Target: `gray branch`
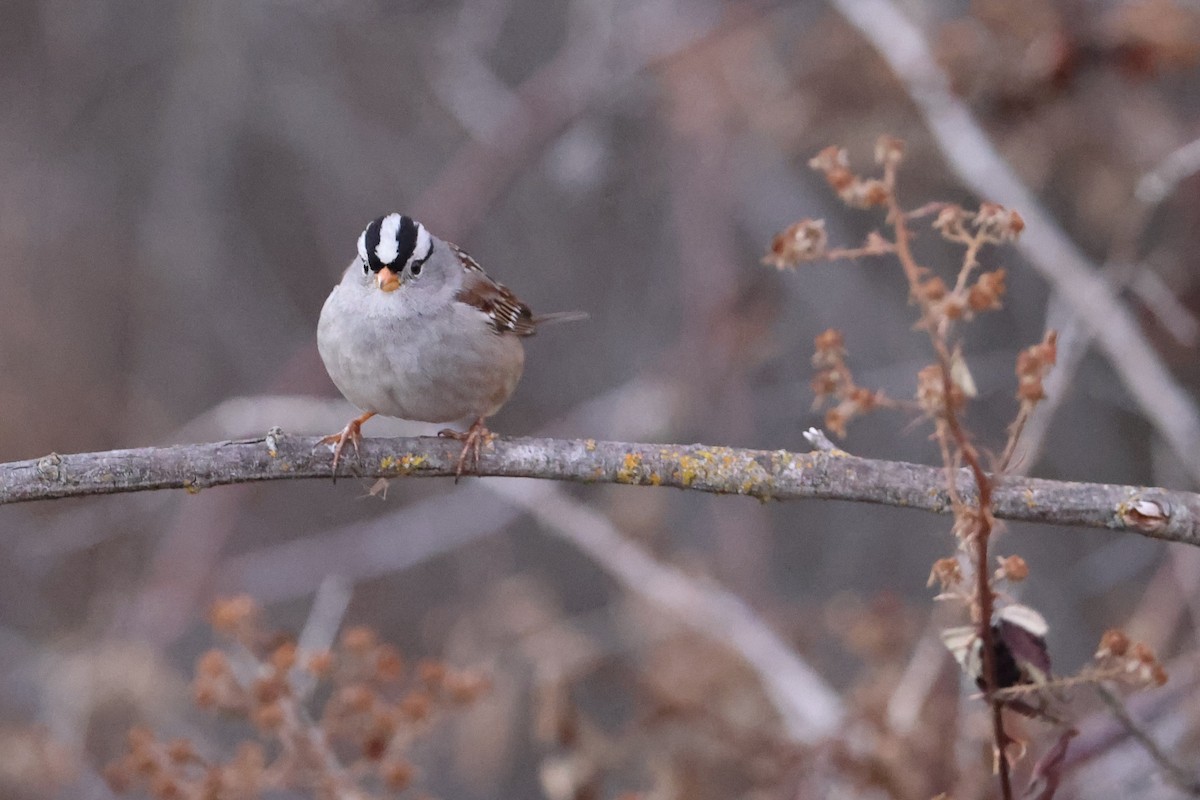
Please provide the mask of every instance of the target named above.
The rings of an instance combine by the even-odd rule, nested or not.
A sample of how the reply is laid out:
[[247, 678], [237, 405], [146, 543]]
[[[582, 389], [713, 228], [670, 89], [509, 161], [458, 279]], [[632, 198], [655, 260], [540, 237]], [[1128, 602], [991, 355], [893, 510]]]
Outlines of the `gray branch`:
[[[745, 495], [762, 500], [827, 499], [855, 501], [948, 513], [952, 507], [942, 468], [899, 462], [858, 458], [837, 450], [802, 453], [752, 450], [715, 446], [632, 443], [538, 438], [497, 438], [484, 448], [479, 473], [484, 476], [527, 477], [578, 482], [674, 487], [718, 494]], [[0, 504], [160, 489], [183, 489], [194, 492], [214, 486], [259, 481], [331, 477], [330, 451], [314, 437], [288, 436], [275, 432], [257, 439], [64, 455], [52, 454], [39, 459], [0, 464]], [[1127, 531], [1154, 538], [1200, 546], [1200, 494], [1152, 488], [1010, 477], [1000, 478], [995, 494], [995, 516], [1010, 520]], [[364, 440], [360, 459], [351, 453], [340, 469], [340, 476], [370, 478], [453, 476], [462, 446], [456, 441], [430, 437]], [[959, 491], [969, 503], [974, 497], [974, 484], [965, 470], [958, 475]]]

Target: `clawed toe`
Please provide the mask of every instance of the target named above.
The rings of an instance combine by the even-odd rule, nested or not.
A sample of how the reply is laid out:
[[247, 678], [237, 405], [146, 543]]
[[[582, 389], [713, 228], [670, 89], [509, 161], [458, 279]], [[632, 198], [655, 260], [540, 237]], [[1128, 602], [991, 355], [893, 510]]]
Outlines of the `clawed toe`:
[[319, 440], [319, 444], [333, 445], [333, 456], [331, 468], [334, 482], [336, 482], [338, 464], [347, 442], [352, 443], [356, 458], [360, 459], [361, 429], [362, 424], [373, 416], [376, 412], [368, 412], [351, 421], [338, 433], [328, 435]]
[[483, 444], [492, 440], [494, 436], [484, 424], [484, 420], [481, 416], [464, 433], [450, 429], [444, 429], [437, 434], [441, 437], [454, 439], [465, 443], [458, 460], [455, 475], [456, 484], [464, 473], [470, 455], [473, 463], [473, 470], [480, 475], [480, 463]]

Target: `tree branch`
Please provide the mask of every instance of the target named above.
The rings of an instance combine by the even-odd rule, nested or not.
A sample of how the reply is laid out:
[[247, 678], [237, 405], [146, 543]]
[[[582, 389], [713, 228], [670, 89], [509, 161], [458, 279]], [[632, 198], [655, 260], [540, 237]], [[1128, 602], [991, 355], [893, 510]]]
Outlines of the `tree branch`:
[[[716, 446], [631, 443], [537, 438], [497, 438], [483, 450], [481, 476], [528, 477], [590, 483], [669, 486], [718, 494], [747, 495], [761, 500], [822, 499], [848, 500], [947, 513], [952, 511], [943, 468], [855, 457], [838, 450], [806, 453], [751, 450]], [[276, 430], [265, 438], [67, 455], [51, 454], [40, 459], [0, 464], [0, 504], [179, 487], [192, 492], [213, 486], [271, 480], [331, 477], [329, 452], [316, 437], [286, 436]], [[994, 516], [1009, 520], [1128, 531], [1153, 538], [1200, 546], [1200, 494], [1153, 488], [1007, 477], [996, 478]], [[461, 444], [433, 437], [364, 440], [360, 461], [350, 458], [345, 474], [364, 478], [433, 477], [454, 475]], [[959, 494], [968, 502], [975, 502], [974, 481], [965, 469], [957, 474]]]

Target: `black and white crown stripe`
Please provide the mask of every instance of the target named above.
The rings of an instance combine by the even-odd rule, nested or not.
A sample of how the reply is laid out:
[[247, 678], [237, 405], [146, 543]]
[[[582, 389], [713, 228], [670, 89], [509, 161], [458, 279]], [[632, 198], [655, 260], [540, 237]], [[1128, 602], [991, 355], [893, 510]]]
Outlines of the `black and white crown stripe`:
[[358, 239], [358, 253], [363, 265], [364, 274], [381, 271], [385, 266], [398, 273], [405, 269], [422, 263], [429, 258], [433, 247], [432, 238], [424, 226], [407, 216], [395, 212], [371, 221]]

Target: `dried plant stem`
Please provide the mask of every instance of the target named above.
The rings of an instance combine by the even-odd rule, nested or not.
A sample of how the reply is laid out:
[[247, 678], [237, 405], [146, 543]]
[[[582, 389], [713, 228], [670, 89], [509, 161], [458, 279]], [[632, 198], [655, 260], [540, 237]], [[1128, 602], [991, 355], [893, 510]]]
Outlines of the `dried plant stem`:
[[[973, 525], [966, 541], [974, 544], [978, 629], [983, 658], [983, 678], [988, 689], [986, 693], [991, 710], [993, 734], [997, 755], [996, 762], [1003, 799], [1012, 800], [1012, 790], [1006, 751], [1010, 740], [1003, 726], [1002, 702], [989, 694], [996, 683], [995, 652], [991, 624], [994, 597], [988, 567], [989, 540], [993, 526], [992, 505], [992, 480], [982, 466], [977, 452], [958, 418], [954, 401], [956, 392], [951, 370], [951, 349], [947, 341], [951, 326], [947, 318], [940, 324], [926, 326], [936, 353], [941, 376], [943, 401], [939, 416], [935, 419], [936, 431], [948, 476], [948, 486], [953, 490], [955, 461], [961, 457], [974, 478], [977, 489], [976, 503], [973, 508], [956, 501], [954, 513], [958, 520], [969, 519]], [[894, 169], [889, 165], [885, 172], [885, 182], [889, 187], [889, 220], [895, 232], [896, 253], [909, 283], [910, 293], [922, 306], [923, 320], [929, 321], [928, 302], [922, 295], [920, 284], [921, 271], [912, 252], [906, 218], [894, 191]], [[964, 286], [982, 239], [976, 236], [968, 247], [958, 281], [959, 286]]]

